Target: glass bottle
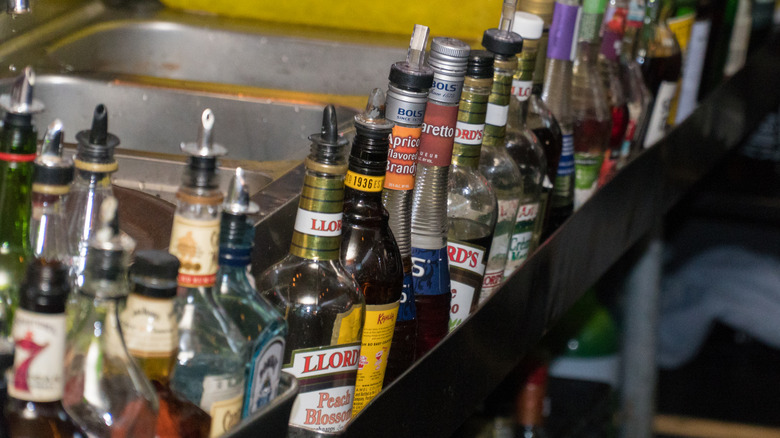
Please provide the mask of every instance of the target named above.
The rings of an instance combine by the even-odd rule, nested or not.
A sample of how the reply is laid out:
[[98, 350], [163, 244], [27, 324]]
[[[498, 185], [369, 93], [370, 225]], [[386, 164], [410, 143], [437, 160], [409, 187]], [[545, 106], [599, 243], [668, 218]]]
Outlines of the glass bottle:
[[572, 213], [574, 202], [574, 156], [573, 119], [571, 105], [572, 81], [572, 66], [576, 50], [575, 39], [578, 34], [580, 8], [576, 0], [556, 1], [548, 48], [546, 75], [541, 97], [554, 115], [561, 129], [562, 139], [562, 147], [555, 180], [548, 220], [550, 231], [558, 228]]
[[487, 256], [491, 251], [493, 240], [493, 231], [496, 225], [498, 205], [495, 192], [487, 180], [479, 170], [480, 154], [485, 128], [486, 114], [493, 81], [493, 56], [489, 51], [477, 50], [470, 53], [467, 66], [467, 71], [460, 100], [448, 187], [448, 232], [447, 247], [452, 293], [449, 320], [450, 332], [475, 310], [478, 302], [485, 272]]
[[546, 438], [547, 434], [544, 427], [544, 416], [546, 391], [548, 375], [548, 366], [545, 362], [541, 362], [534, 360], [530, 360], [526, 367], [526, 378], [517, 394], [516, 405], [516, 418], [518, 430], [516, 436], [524, 438]]
[[65, 384], [63, 362], [65, 354], [65, 306], [70, 287], [67, 267], [57, 260], [47, 261], [36, 259], [29, 264], [25, 280], [20, 288], [20, 298], [13, 329], [13, 336], [16, 347], [13, 370], [9, 375], [8, 397], [5, 407], [5, 420], [11, 437], [83, 437], [81, 430], [63, 409], [62, 400]]
[[30, 221], [30, 241], [34, 257], [50, 261], [57, 260], [63, 262], [67, 261], [68, 247], [67, 249], [66, 220], [62, 212], [63, 200], [69, 190], [73, 177], [74, 171], [72, 159], [62, 157], [62, 124], [60, 120], [55, 120], [49, 126], [44, 138], [41, 151], [34, 163], [34, 172], [32, 190], [32, 213]]
[[182, 143], [181, 150], [189, 155], [177, 196], [177, 207], [174, 216], [169, 252], [177, 257], [181, 263], [178, 278], [179, 290], [176, 302], [179, 336], [179, 350], [171, 388], [208, 413], [212, 419], [210, 436], [220, 435], [240, 421], [245, 389], [246, 345], [238, 329], [224, 310], [214, 299], [216, 276], [218, 268], [218, 250], [221, 206], [224, 196], [220, 190], [216, 171], [217, 157], [226, 154], [226, 148], [213, 142], [214, 116], [210, 109], [205, 109], [202, 114], [196, 143]]
[[494, 191], [497, 199], [497, 218], [478, 302], [483, 302], [498, 290], [506, 263], [507, 252], [512, 234], [521, 197], [524, 189], [521, 175], [517, 165], [505, 148], [506, 130], [513, 80], [518, 64], [516, 54], [521, 51], [523, 44], [522, 38], [511, 30], [515, 12], [515, 1], [504, 1], [499, 28], [489, 29], [484, 32], [482, 44], [485, 48], [494, 54], [494, 74], [486, 121], [485, 134], [479, 164], [480, 171], [485, 177]]
[[119, 231], [116, 197], [107, 197], [102, 202], [99, 213], [99, 225], [91, 238], [85, 267], [83, 284], [78, 289], [76, 305], [71, 307], [73, 326], [68, 333], [65, 360], [65, 389], [63, 404], [68, 413], [88, 436], [141, 437], [153, 437], [158, 409], [158, 401], [153, 387], [128, 352], [121, 333], [118, 310], [128, 293], [127, 265], [136, 242]]
[[433, 70], [424, 63], [425, 47], [428, 41], [429, 27], [416, 24], [412, 36], [406, 62], [395, 62], [391, 67], [386, 98], [386, 118], [393, 123], [387, 160], [388, 164], [382, 193], [383, 203], [389, 215], [389, 225], [399, 247], [404, 269], [403, 289], [391, 347], [393, 354], [389, 356], [385, 376], [385, 383], [391, 382], [408, 368], [415, 361], [417, 330], [416, 307], [412, 284], [411, 239], [411, 202], [417, 158], [428, 92], [433, 82]]
[[136, 252], [133, 265], [130, 270], [131, 289], [126, 306], [120, 314], [122, 334], [129, 353], [155, 388], [160, 407], [155, 429], [155, 437], [160, 438], [195, 437], [209, 437], [211, 418], [196, 405], [174, 394], [170, 387], [170, 379], [175, 366], [178, 347], [178, 331], [174, 303], [177, 287], [177, 276], [180, 264], [176, 257], [162, 250], [146, 250]]
[[[527, 123], [539, 38], [542, 33], [544, 23], [538, 16], [524, 12], [516, 12], [512, 30], [523, 37], [523, 50], [517, 55], [518, 68], [513, 81], [513, 98], [510, 102], [509, 119], [505, 144], [507, 151], [519, 168], [523, 182], [523, 191], [507, 253], [506, 264], [503, 275], [504, 280], [512, 275], [520, 266], [539, 242], [541, 227], [537, 223], [542, 221], [547, 192], [543, 185], [546, 178], [549, 183], [546, 157], [541, 144]], [[544, 192], [545, 199], [541, 199]]]
[[[538, 40], [537, 57], [536, 65], [532, 74], [535, 84], [539, 86], [535, 93], [540, 93], [545, 75], [546, 61], [546, 57], [548, 46], [550, 29], [553, 17], [555, 2], [554, 0], [518, 0], [516, 10], [520, 12], [535, 15], [543, 21], [542, 35], [534, 39]], [[520, 36], [525, 40], [525, 35]]]
[[258, 290], [286, 319], [289, 331], [285, 352], [283, 369], [297, 377], [299, 384], [299, 392], [290, 417], [290, 436], [310, 436], [320, 432], [337, 432], [343, 429], [351, 418], [359, 356], [365, 301], [356, 280], [346, 270], [340, 260], [341, 228], [343, 215], [344, 181], [347, 166], [345, 154], [348, 140], [339, 136], [335, 108], [329, 104], [324, 110], [322, 132], [308, 137], [312, 142], [311, 152], [305, 161], [306, 171], [289, 254], [280, 261], [268, 268], [259, 278]]
[[43, 110], [43, 105], [40, 101], [33, 99], [33, 87], [35, 76], [32, 68], [26, 67], [23, 74], [14, 81], [10, 94], [0, 96], [0, 106], [6, 111], [0, 131], [0, 213], [0, 283], [0, 332], [4, 335], [9, 336], [13, 321], [13, 314], [18, 302], [18, 286], [24, 277], [26, 265], [32, 255], [29, 238], [29, 223], [31, 212], [31, 190], [37, 144], [37, 132], [32, 123], [32, 115]]
[[642, 26], [645, 10], [638, 6], [637, 1], [630, 1], [627, 16], [624, 36], [620, 45], [619, 61], [622, 74], [623, 87], [626, 93], [628, 112], [628, 124], [616, 169], [622, 168], [632, 156], [642, 149], [641, 131], [646, 119], [649, 115], [650, 106], [652, 102], [652, 95], [645, 83], [641, 68], [634, 55], [638, 33]]
[[572, 84], [571, 107], [572, 111], [575, 166], [575, 184], [574, 207], [576, 212], [592, 195], [598, 187], [599, 175], [605, 154], [608, 150], [612, 125], [612, 121], [607, 96], [598, 67], [597, 59], [600, 46], [598, 36], [604, 12], [606, 0], [585, 0], [580, 22], [577, 55], [572, 68]]
[[695, 19], [691, 29], [688, 45], [683, 62], [682, 77], [675, 122], [680, 123], [692, 113], [696, 106], [703, 72], [707, 44], [712, 26], [712, 0], [698, 0], [696, 4]]
[[74, 158], [75, 178], [65, 203], [65, 214], [67, 218], [69, 265], [71, 269], [71, 276], [77, 285], [81, 284], [86, 261], [86, 255], [93, 232], [97, 229], [100, 206], [105, 199], [113, 195], [111, 176], [119, 167], [114, 157], [114, 150], [120, 143], [119, 138], [108, 132], [108, 111], [104, 104], [98, 104], [94, 110], [91, 130], [78, 131], [76, 138], [78, 144], [76, 154]]
[[458, 112], [458, 105], [466, 72], [467, 60], [470, 50], [467, 44], [457, 39], [438, 37], [432, 40], [428, 64], [434, 71], [433, 85], [428, 96], [417, 164], [417, 172], [412, 199], [412, 217], [411, 221], [413, 288], [417, 313], [418, 331], [416, 352], [418, 359], [448, 334], [451, 293], [447, 252], [447, 185]]
[[388, 359], [395, 351], [391, 348], [402, 292], [404, 275], [402, 257], [388, 223], [388, 214], [382, 204], [382, 190], [388, 158], [388, 140], [394, 124], [385, 118], [385, 95], [379, 88], [372, 90], [364, 113], [355, 116], [356, 135], [353, 141], [345, 183], [344, 212], [342, 227], [341, 259], [347, 272], [355, 277], [365, 298], [366, 306], [360, 356], [353, 405], [353, 417], [382, 390]]
[[269, 403], [278, 393], [287, 327], [283, 318], [269, 302], [259, 295], [248, 275], [251, 262], [251, 254], [254, 244], [254, 227], [248, 216], [259, 212], [259, 207], [249, 199], [249, 190], [243, 169], [239, 166], [229, 184], [228, 194], [223, 205], [219, 250], [219, 269], [217, 273], [215, 300], [230, 316], [240, 332], [244, 341], [248, 344], [249, 356], [246, 373], [246, 387], [243, 405], [243, 417], [247, 416]]
[[[666, 23], [666, 17], [661, 14], [661, 0], [647, 0], [644, 23], [638, 35], [635, 52], [636, 61], [640, 64], [646, 86], [654, 97], [649, 115], [642, 130], [643, 147], [648, 148], [658, 141], [666, 134], [668, 127], [669, 110], [677, 88], [677, 82], [680, 76], [682, 60], [681, 53], [677, 40]], [[664, 8], [665, 12], [670, 8]]]

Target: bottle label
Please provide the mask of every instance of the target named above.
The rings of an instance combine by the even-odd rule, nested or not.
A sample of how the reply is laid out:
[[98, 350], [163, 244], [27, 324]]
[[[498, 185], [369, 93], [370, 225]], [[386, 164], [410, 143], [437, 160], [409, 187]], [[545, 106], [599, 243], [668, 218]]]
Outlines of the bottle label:
[[[213, 402], [209, 411], [207, 411], [211, 417], [210, 437], [212, 438], [221, 436], [230, 429], [238, 424], [241, 419], [241, 410], [244, 396], [243, 379], [242, 385], [234, 391], [239, 394], [231, 398], [218, 400]], [[204, 392], [205, 390], [205, 380], [204, 382]]]
[[404, 273], [403, 284], [398, 316], [398, 321], [402, 321], [404, 322], [416, 319], [416, 311], [413, 287], [413, 278], [411, 272], [407, 273]]
[[247, 389], [249, 396], [248, 404], [244, 408], [245, 416], [252, 413], [266, 405], [275, 398], [278, 392], [279, 383], [281, 375], [281, 370], [285, 345], [285, 341], [283, 337], [274, 337], [267, 342], [259, 349], [255, 352], [250, 371], [250, 379]]
[[451, 293], [450, 288], [450, 278], [449, 273], [447, 248], [442, 248], [433, 250], [413, 248], [411, 253], [412, 257], [413, 290], [415, 295], [439, 295]]
[[562, 150], [554, 186], [553, 202], [553, 206], [571, 205], [571, 201], [570, 194], [573, 189], [574, 159], [573, 134], [566, 134], [562, 136]]
[[691, 13], [666, 19], [666, 22], [669, 28], [674, 34], [678, 42], [679, 46], [684, 58], [689, 42], [693, 24], [695, 19], [695, 13]]
[[485, 128], [485, 124], [476, 124], [457, 121], [456, 126], [455, 141], [460, 144], [469, 145], [481, 145]]
[[341, 235], [343, 213], [323, 213], [306, 210], [299, 208], [297, 213], [294, 230], [305, 234], [326, 237], [337, 237]]
[[395, 123], [399, 123], [409, 125], [415, 125], [419, 126], [422, 123], [426, 105], [426, 101], [422, 99], [418, 101], [411, 102], [398, 99], [394, 97], [393, 93], [388, 93], [386, 97], [385, 112], [387, 119]]
[[209, 286], [215, 283], [218, 266], [218, 243], [220, 228], [220, 219], [197, 220], [186, 218], [176, 213], [173, 222], [169, 252], [178, 258], [181, 263], [178, 279], [179, 286], [190, 287]]
[[66, 320], [65, 314], [44, 314], [32, 312], [20, 308], [15, 313], [12, 334], [15, 345], [13, 372], [13, 380], [8, 383], [8, 391], [9, 395], [19, 400], [38, 402], [51, 402], [61, 400], [64, 392], [64, 369]]
[[647, 148], [651, 146], [661, 139], [665, 135], [667, 128], [667, 122], [672, 101], [675, 95], [677, 87], [677, 83], [672, 81], [663, 81], [659, 87], [652, 110], [643, 146]]
[[498, 200], [498, 220], [494, 232], [480, 294], [479, 303], [483, 302], [490, 296], [500, 287], [506, 263], [507, 252], [510, 241], [511, 233], [514, 228], [517, 211], [519, 203], [518, 199], [510, 200]]
[[503, 147], [503, 141], [505, 136], [514, 71], [514, 70], [507, 73], [500, 71], [495, 72], [487, 109], [486, 120], [485, 136], [483, 144], [487, 146], [499, 146]]
[[494, 127], [501, 127], [506, 125], [508, 118], [508, 105], [500, 105], [489, 102], [486, 117], [486, 124], [490, 125]]
[[602, 164], [603, 154], [575, 153], [575, 186], [574, 209], [577, 210], [591, 197], [596, 190], [598, 185], [598, 179]]
[[529, 203], [520, 206], [517, 215], [513, 234], [509, 246], [507, 256], [507, 261], [504, 273], [506, 277], [510, 276], [519, 269], [528, 256], [533, 235], [535, 223], [539, 210], [540, 203]]
[[367, 305], [362, 337], [355, 389], [355, 395], [353, 405], [353, 417], [359, 413], [367, 403], [373, 399], [382, 389], [388, 357], [398, 314], [399, 302], [380, 305]]
[[449, 329], [451, 331], [465, 320], [469, 315], [473, 307], [475, 295], [482, 284], [482, 279], [485, 269], [485, 262], [484, 258], [486, 248], [461, 241], [449, 240], [447, 250], [449, 262], [451, 290]]
[[515, 79], [517, 80], [513, 80], [512, 87], [512, 95], [516, 96], [519, 101], [527, 101], [530, 97], [532, 93], [533, 84], [533, 80], [519, 80]]
[[178, 347], [178, 330], [177, 315], [174, 309], [174, 300], [166, 298], [153, 298], [131, 293], [127, 299], [125, 308], [121, 315], [122, 334], [128, 351], [133, 357], [154, 358], [165, 358], [174, 355]]
[[[432, 86], [429, 92], [429, 105], [431, 100], [445, 104], [457, 105], [460, 99], [464, 82], [464, 78], [460, 78], [459, 80], [443, 80], [438, 74], [434, 74], [434, 78]], [[431, 107], [426, 105], [425, 114], [427, 119], [427, 113]]]
[[312, 260], [336, 260], [340, 257], [341, 234], [343, 211], [344, 189], [344, 175], [318, 174], [307, 173], [304, 178], [304, 183], [300, 198], [290, 249], [290, 253], [299, 257]]
[[337, 432], [343, 429], [351, 418], [356, 378], [360, 355], [360, 343], [354, 343], [292, 351], [292, 363], [284, 365], [284, 370], [298, 378], [299, 392], [293, 405], [289, 423], [295, 426], [320, 432]]
[[348, 169], [345, 179], [345, 186], [365, 192], [381, 192], [383, 187], [385, 176], [372, 176], [366, 175], [349, 170]]
[[706, 45], [708, 41], [711, 27], [711, 21], [696, 21], [692, 26], [688, 50], [684, 59], [684, 67], [682, 73], [681, 86], [675, 123], [680, 123], [692, 113], [696, 106], [698, 98], [699, 87], [701, 80], [706, 51]]
[[[416, 171], [416, 165], [421, 138], [422, 127], [411, 128], [395, 125], [392, 130], [389, 141], [388, 159], [384, 184], [384, 188], [395, 190], [412, 190], [414, 186], [414, 179]], [[422, 123], [422, 116], [421, 119], [419, 123]]]
[[427, 105], [422, 129], [421, 140], [418, 158], [418, 162], [422, 164], [441, 167], [449, 166], [452, 158], [452, 154], [458, 110], [458, 106], [444, 106], [429, 101]]

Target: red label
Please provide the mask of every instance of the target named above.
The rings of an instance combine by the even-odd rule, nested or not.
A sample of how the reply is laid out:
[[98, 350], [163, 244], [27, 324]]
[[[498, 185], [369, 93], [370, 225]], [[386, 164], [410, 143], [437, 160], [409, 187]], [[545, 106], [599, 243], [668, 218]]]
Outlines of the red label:
[[0, 153], [0, 161], [13, 162], [31, 162], [35, 160], [36, 156], [35, 154], [24, 154], [4, 153]]
[[442, 106], [428, 101], [422, 129], [421, 142], [418, 158], [418, 162], [422, 164], [437, 166], [442, 167], [450, 165], [452, 158], [452, 153], [456, 128], [458, 110], [458, 106]]

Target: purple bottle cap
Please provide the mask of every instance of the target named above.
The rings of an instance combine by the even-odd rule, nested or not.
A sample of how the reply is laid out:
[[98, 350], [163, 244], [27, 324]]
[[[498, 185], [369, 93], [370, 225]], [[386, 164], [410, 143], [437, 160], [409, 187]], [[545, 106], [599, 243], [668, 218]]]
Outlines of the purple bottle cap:
[[566, 5], [556, 2], [551, 26], [549, 36], [547, 57], [560, 60], [573, 61], [575, 53], [575, 46], [574, 41], [578, 33], [579, 19], [581, 8], [577, 6]]

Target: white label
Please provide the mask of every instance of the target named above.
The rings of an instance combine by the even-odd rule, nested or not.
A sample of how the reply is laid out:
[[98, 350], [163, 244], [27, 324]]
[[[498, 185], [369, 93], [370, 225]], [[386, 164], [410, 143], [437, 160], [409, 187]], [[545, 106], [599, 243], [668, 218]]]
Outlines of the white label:
[[281, 369], [285, 344], [283, 338], [279, 337], [273, 339], [268, 343], [263, 351], [255, 358], [249, 387], [251, 392], [249, 400], [249, 405], [248, 409], [250, 414], [256, 410], [268, 404], [277, 395], [279, 382], [281, 375]]
[[341, 232], [343, 213], [326, 213], [314, 212], [299, 208], [297, 214], [294, 227], [295, 231], [310, 235], [326, 237], [336, 237], [341, 236]]
[[174, 310], [174, 299], [158, 298], [153, 298], [131, 293], [127, 299], [127, 305], [120, 318], [123, 331], [123, 335], [128, 352], [135, 357], [170, 357], [178, 347], [178, 337], [177, 316]]
[[220, 436], [240, 422], [241, 418], [241, 410], [243, 402], [243, 390], [242, 393], [230, 399], [215, 401], [212, 405], [209, 413], [212, 419], [211, 423], [210, 436], [212, 438]]
[[455, 280], [451, 280], [451, 291], [450, 326], [450, 330], [454, 329], [469, 316], [473, 299], [474, 298], [475, 288], [467, 284]]
[[510, 276], [517, 271], [527, 258], [532, 237], [532, 231], [526, 231], [528, 232], [519, 233], [512, 236], [508, 254], [507, 262], [504, 273], [507, 277]]
[[354, 395], [354, 386], [340, 386], [311, 392], [299, 393], [294, 402], [289, 422], [293, 425], [324, 432], [336, 432], [342, 430], [347, 424], [351, 418], [352, 406]]
[[517, 211], [516, 223], [523, 222], [534, 221], [537, 216], [539, 207], [539, 203], [531, 203], [520, 206]]
[[486, 272], [483, 278], [483, 282], [480, 294], [480, 304], [494, 293], [500, 287], [503, 277], [504, 269], [499, 270]]
[[446, 104], [458, 104], [461, 95], [464, 79], [453, 81], [443, 79], [440, 75], [435, 73], [433, 82], [429, 92], [429, 100], [440, 102]]
[[505, 126], [507, 123], [509, 105], [499, 105], [492, 103], [488, 103], [486, 114], [486, 124], [494, 126]]
[[460, 144], [469, 145], [478, 145], [482, 143], [485, 128], [485, 124], [473, 124], [457, 121], [456, 126], [455, 141]]
[[474, 246], [469, 246], [453, 242], [454, 241], [448, 241], [447, 248], [450, 266], [464, 269], [481, 275], [484, 273], [485, 265], [483, 261], [484, 255], [484, 249]]
[[711, 21], [695, 21], [692, 27], [682, 75], [681, 88], [679, 96], [675, 123], [680, 123], [691, 114], [696, 106], [706, 51], [706, 45], [708, 41], [711, 25]]
[[512, 95], [516, 96], [519, 101], [524, 101], [528, 100], [532, 92], [533, 81], [526, 81], [514, 79], [512, 83], [512, 89], [511, 91]]
[[241, 401], [243, 401], [244, 389], [244, 379], [243, 374], [227, 374], [206, 376], [203, 381], [203, 391], [199, 405], [205, 412], [212, 412], [212, 405], [220, 403], [221, 409], [224, 409], [224, 402], [228, 401], [234, 404], [233, 400], [237, 397], [241, 398], [237, 408], [238, 415], [240, 420], [241, 408]]
[[652, 111], [643, 147], [647, 148], [651, 146], [661, 139], [665, 135], [667, 126], [667, 121], [672, 100], [676, 92], [677, 82], [665, 81], [660, 84], [654, 105]]
[[13, 397], [19, 400], [38, 402], [49, 402], [61, 400], [63, 396], [64, 386], [64, 368], [66, 321], [65, 314], [44, 314], [32, 312], [22, 309], [18, 309], [15, 315], [12, 334], [15, 345], [13, 372], [13, 380], [8, 383], [8, 393]]
[[331, 348], [323, 349], [317, 349], [310, 351], [300, 351], [295, 354], [292, 366], [284, 370], [299, 378], [307, 378], [315, 376], [330, 374], [338, 372], [357, 371], [358, 367], [360, 345], [349, 344], [351, 345], [339, 345]]

